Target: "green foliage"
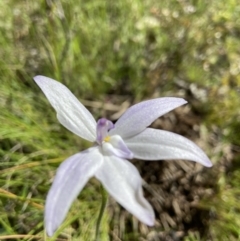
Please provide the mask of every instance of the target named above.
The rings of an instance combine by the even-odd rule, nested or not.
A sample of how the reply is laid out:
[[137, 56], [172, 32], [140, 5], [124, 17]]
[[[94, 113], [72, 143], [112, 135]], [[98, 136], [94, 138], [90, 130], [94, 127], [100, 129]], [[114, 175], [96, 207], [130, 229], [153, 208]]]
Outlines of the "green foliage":
[[218, 182], [218, 190], [217, 194], [214, 199], [205, 203], [206, 207], [211, 207], [212, 217], [213, 217], [210, 228], [211, 232], [211, 236], [213, 240], [240, 240], [240, 232], [239, 227], [240, 223], [239, 219], [240, 209], [239, 198], [240, 200], [240, 192], [239, 188], [240, 182], [240, 174], [239, 170], [240, 156], [238, 156], [233, 162], [232, 168], [226, 176], [226, 174], [222, 174]]

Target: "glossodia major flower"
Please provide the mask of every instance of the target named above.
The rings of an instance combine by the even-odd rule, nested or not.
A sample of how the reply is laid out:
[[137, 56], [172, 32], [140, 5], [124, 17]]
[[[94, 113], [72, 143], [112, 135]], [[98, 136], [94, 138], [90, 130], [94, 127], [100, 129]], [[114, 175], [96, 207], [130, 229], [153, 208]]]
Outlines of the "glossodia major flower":
[[191, 141], [182, 136], [167, 131], [147, 128], [156, 119], [174, 109], [187, 103], [184, 99], [170, 97], [160, 98], [144, 101], [131, 107], [120, 117], [118, 121], [114, 124], [109, 120], [102, 118], [96, 122], [91, 114], [77, 99], [68, 88], [59, 82], [44, 76], [35, 76], [34, 80], [42, 90], [57, 113], [57, 118], [61, 124], [75, 134], [93, 143], [93, 147], [69, 157], [59, 167], [49, 192], [47, 196], [45, 208], [45, 227], [48, 235], [52, 236], [55, 231], [63, 221], [71, 205], [87, 182], [91, 177], [95, 177], [101, 182], [104, 187], [116, 201], [143, 223], [150, 226], [154, 225], [155, 218], [153, 209], [147, 200], [143, 196], [141, 176], [135, 166], [130, 163], [127, 159], [136, 158], [146, 160], [155, 160], [184, 159], [197, 162], [208, 167], [212, 166], [211, 162], [202, 150]]

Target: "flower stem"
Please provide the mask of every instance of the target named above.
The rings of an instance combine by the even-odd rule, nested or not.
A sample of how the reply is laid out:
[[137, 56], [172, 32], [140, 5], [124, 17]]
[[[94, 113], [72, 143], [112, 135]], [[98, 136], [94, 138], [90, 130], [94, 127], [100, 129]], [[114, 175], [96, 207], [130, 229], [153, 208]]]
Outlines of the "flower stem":
[[99, 241], [100, 240], [99, 237], [99, 233], [100, 227], [104, 212], [107, 202], [108, 198], [108, 195], [103, 186], [101, 184], [101, 188], [102, 200], [101, 207], [99, 213], [99, 214], [96, 225], [95, 240], [95, 241]]

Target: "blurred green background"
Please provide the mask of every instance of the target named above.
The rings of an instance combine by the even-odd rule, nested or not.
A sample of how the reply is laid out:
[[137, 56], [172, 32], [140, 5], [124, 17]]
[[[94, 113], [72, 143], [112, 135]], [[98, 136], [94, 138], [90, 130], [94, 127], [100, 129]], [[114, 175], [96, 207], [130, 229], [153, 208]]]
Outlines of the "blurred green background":
[[[58, 233], [51, 239], [44, 236], [43, 217], [43, 206], [46, 195], [57, 167], [65, 158], [89, 146], [89, 144], [66, 130], [58, 123], [54, 111], [31, 78], [38, 74], [48, 76], [64, 83], [91, 111], [96, 119], [103, 115], [113, 115], [121, 111], [122, 103], [127, 102], [131, 104], [142, 100], [160, 96], [189, 96], [190, 107], [202, 117], [202, 127], [208, 140], [214, 139], [212, 147], [206, 144], [205, 150], [214, 164], [211, 173], [214, 193], [211, 197], [199, 201], [199, 205], [208, 211], [211, 217], [208, 221], [208, 233], [203, 235], [197, 230], [189, 231], [182, 239], [186, 241], [205, 240], [240, 240], [240, 189], [240, 56], [240, 5], [238, 0], [214, 0], [210, 1], [190, 0], [167, 1], [151, 0], [82, 1], [78, 0], [0, 0], [0, 169], [0, 240], [93, 240], [96, 221], [101, 199], [99, 183], [93, 179], [82, 192]], [[101, 240], [166, 240], [142, 236], [137, 227], [133, 236], [126, 228], [121, 237], [116, 237], [110, 226], [111, 213], [106, 211], [101, 228]], [[61, 233], [62, 237], [56, 238]]]

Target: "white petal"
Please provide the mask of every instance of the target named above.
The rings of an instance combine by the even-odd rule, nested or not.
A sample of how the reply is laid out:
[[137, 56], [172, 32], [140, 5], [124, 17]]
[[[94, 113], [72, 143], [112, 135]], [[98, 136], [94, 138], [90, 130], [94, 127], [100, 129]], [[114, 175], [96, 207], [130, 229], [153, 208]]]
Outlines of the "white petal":
[[193, 161], [200, 163], [205, 166], [210, 167], [213, 165], [206, 155], [196, 144], [182, 136], [174, 133], [162, 130], [159, 130], [148, 128], [146, 130], [139, 134], [135, 136], [128, 139], [124, 140], [129, 149], [133, 152], [135, 158], [147, 160], [156, 160], [179, 159], [183, 159]]
[[72, 93], [68, 88], [59, 82], [47, 77], [41, 76], [35, 76], [34, 79], [39, 86], [42, 90], [57, 113], [57, 117], [60, 123], [68, 129], [77, 135], [85, 139], [93, 142], [96, 138], [96, 122], [91, 114], [78, 100]]
[[171, 97], [164, 98], [159, 98], [151, 100], [141, 102], [129, 108], [119, 119], [115, 124], [115, 128], [109, 131], [110, 135], [118, 134], [125, 138], [130, 137], [139, 133], [147, 127], [154, 121], [161, 116], [178, 107], [186, 103], [188, 103], [184, 99]]
[[102, 148], [104, 155], [114, 155], [120, 158], [127, 159], [131, 159], [133, 158], [133, 154], [132, 153], [128, 148], [120, 136], [116, 135], [112, 136], [111, 135], [109, 142], [105, 142], [102, 144]]
[[142, 188], [142, 180], [137, 169], [129, 162], [123, 159], [113, 156], [108, 157], [104, 156], [104, 160], [103, 164], [96, 174], [96, 178], [100, 180], [105, 188], [109, 192], [111, 196], [127, 210], [131, 213], [141, 221], [147, 225], [152, 226], [154, 225], [155, 218], [153, 210], [151, 206], [145, 198], [144, 199]]
[[45, 227], [49, 236], [52, 236], [56, 230], [63, 221], [72, 203], [76, 198], [89, 179], [94, 175], [101, 165], [103, 160], [103, 156], [99, 152], [98, 148], [91, 148], [83, 152], [79, 153], [72, 156], [67, 159], [60, 165], [58, 169], [53, 183], [47, 196], [45, 208]]

